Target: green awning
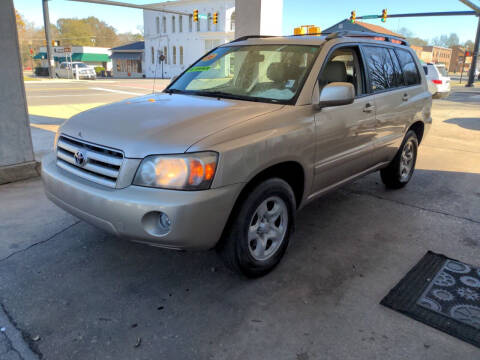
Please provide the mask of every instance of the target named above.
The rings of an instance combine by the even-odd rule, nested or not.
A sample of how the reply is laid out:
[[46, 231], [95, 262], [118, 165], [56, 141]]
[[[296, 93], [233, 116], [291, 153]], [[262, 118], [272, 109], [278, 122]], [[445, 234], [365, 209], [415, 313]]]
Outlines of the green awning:
[[38, 53], [32, 58], [36, 60], [46, 59], [47, 55], [45, 52], [41, 52], [39, 53]]
[[[108, 62], [110, 61], [110, 57], [106, 54], [79, 53], [73, 53], [72, 56], [72, 61], [98, 62]], [[47, 53], [43, 52], [41, 52], [36, 54], [33, 58], [33, 59], [37, 60], [46, 59], [47, 57]], [[66, 61], [66, 57], [59, 57], [55, 56], [54, 59], [55, 61], [60, 62]]]
[[110, 57], [106, 54], [102, 54], [84, 53], [73, 53], [72, 56], [72, 60], [75, 61], [96, 62], [108, 62], [110, 61]]

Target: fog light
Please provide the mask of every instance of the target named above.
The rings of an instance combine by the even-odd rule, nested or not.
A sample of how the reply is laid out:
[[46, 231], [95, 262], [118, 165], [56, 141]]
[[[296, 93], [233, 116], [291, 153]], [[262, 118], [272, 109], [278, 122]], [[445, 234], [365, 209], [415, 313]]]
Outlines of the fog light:
[[167, 232], [170, 230], [171, 222], [169, 218], [165, 213], [161, 213], [159, 216], [159, 226], [163, 231]]
[[171, 229], [172, 223], [168, 215], [162, 212], [158, 211], [153, 211], [144, 215], [142, 219], [142, 224], [146, 232], [151, 235], [160, 237], [165, 235], [169, 233]]

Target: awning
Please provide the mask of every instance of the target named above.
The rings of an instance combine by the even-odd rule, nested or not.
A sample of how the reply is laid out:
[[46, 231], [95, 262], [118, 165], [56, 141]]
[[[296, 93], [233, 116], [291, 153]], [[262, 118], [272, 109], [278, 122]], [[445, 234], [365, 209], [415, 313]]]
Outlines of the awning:
[[133, 53], [135, 52], [130, 53], [126, 52], [116, 53], [115, 51], [112, 55], [112, 59], [121, 60], [141, 60], [142, 54], [137, 52]]
[[[106, 54], [79, 53], [73, 53], [72, 56], [72, 61], [98, 62], [108, 62], [110, 61], [110, 57]], [[47, 59], [47, 53], [43, 52], [41, 52], [36, 54], [36, 55], [32, 58], [36, 60]], [[54, 56], [54, 60], [58, 62], [62, 62], [67, 60], [66, 59], [63, 55], [63, 57]]]

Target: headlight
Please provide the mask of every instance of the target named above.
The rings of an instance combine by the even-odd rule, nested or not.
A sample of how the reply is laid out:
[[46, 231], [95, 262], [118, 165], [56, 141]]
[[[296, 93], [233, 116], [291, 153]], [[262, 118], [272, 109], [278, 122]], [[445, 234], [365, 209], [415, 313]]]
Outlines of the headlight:
[[213, 180], [217, 164], [218, 154], [213, 152], [196, 153], [180, 155], [160, 155], [148, 156], [142, 161], [136, 173], [133, 183], [135, 185], [169, 189], [192, 190], [203, 190], [209, 188]]

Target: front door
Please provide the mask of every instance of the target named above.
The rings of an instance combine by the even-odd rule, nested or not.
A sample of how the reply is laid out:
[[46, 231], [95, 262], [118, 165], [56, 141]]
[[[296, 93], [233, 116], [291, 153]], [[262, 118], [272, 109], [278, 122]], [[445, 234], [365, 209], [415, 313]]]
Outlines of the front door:
[[335, 48], [322, 68], [319, 78], [320, 91], [326, 85], [333, 82], [348, 82], [353, 84], [356, 92], [356, 97], [353, 104], [323, 108], [315, 113], [316, 133], [316, 152], [315, 175], [313, 195], [317, 194], [356, 175], [373, 166], [371, 155], [372, 143], [375, 137], [375, 115], [374, 96], [367, 93], [367, 89], [364, 69], [362, 65], [359, 48], [354, 45]]

